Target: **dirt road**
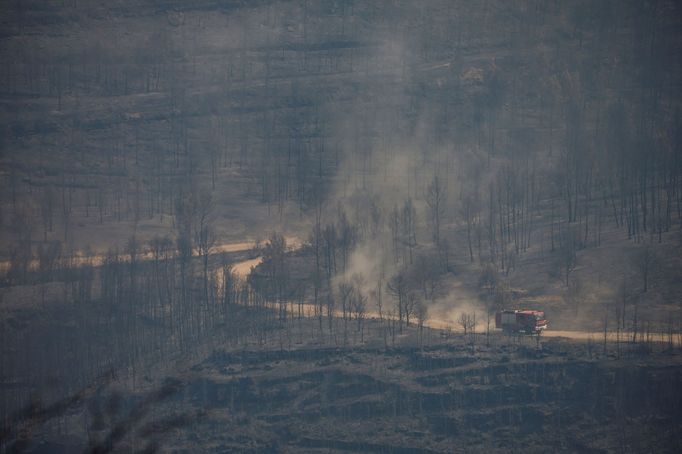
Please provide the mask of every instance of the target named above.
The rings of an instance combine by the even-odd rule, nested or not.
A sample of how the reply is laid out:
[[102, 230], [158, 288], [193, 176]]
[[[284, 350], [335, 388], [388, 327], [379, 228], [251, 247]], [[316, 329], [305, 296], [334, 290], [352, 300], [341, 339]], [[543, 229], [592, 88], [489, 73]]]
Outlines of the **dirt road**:
[[[547, 338], [565, 338], [586, 341], [603, 342], [604, 336], [603, 331], [557, 330], [549, 329], [543, 332], [542, 337]], [[652, 342], [671, 343], [676, 346], [682, 346], [682, 335], [674, 333], [654, 332], [638, 333], [636, 339], [640, 341], [648, 340]], [[461, 332], [458, 321], [436, 316], [425, 321], [424, 325], [433, 329], [448, 330], [454, 333]], [[288, 303], [286, 311], [296, 317], [299, 313], [305, 317], [317, 317], [320, 309], [309, 303], [300, 304]], [[254, 267], [262, 262], [262, 256], [233, 264], [233, 270], [238, 277], [245, 279]], [[625, 342], [632, 341], [635, 336], [634, 332], [614, 332], [610, 331], [606, 333], [607, 342]], [[363, 315], [367, 318], [380, 319], [379, 312], [369, 311]], [[478, 323], [475, 332], [484, 333], [487, 328], [485, 324]], [[339, 318], [343, 315], [341, 311], [335, 310], [335, 316]], [[386, 313], [380, 316], [386, 318]]]

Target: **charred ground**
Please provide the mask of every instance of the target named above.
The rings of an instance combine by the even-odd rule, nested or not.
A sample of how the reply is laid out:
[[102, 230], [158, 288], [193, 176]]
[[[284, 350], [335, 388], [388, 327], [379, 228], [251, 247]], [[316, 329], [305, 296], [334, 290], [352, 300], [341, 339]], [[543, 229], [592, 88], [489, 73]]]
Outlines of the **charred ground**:
[[[384, 453], [507, 452], [605, 452], [638, 451], [676, 452], [680, 447], [679, 436], [682, 401], [678, 384], [682, 373], [681, 356], [656, 343], [624, 346], [620, 353], [611, 345], [577, 343], [566, 339], [542, 340], [540, 349], [528, 338], [513, 339], [498, 334], [440, 337], [438, 331], [426, 333], [427, 342], [418, 347], [418, 329], [408, 328], [393, 347], [383, 347], [378, 323], [374, 321], [368, 325], [368, 343], [359, 347], [309, 346], [296, 341], [282, 349], [282, 332], [271, 331], [272, 339], [257, 346], [221, 347], [201, 359], [179, 361], [171, 380], [164, 371], [149, 369], [136, 384], [114, 377], [99, 381], [99, 388], [86, 390], [52, 414], [38, 404], [16, 420], [20, 446], [31, 452], [90, 449], [94, 452], [140, 450], [228, 452], [370, 452]], [[309, 319], [297, 325], [304, 331], [317, 329]]]
[[[681, 118], [682, 42], [680, 4], [674, 1], [351, 1], [42, 1], [0, 2], [0, 373], [2, 449], [182, 450], [247, 451], [450, 451], [454, 450], [679, 451], [679, 337], [682, 330], [682, 199]], [[544, 309], [554, 329], [579, 329], [594, 334], [578, 343], [564, 340], [523, 341], [492, 335], [489, 347], [479, 326], [501, 307]], [[232, 265], [261, 262], [247, 282], [236, 278]], [[428, 327], [429, 319], [462, 332], [447, 340]], [[235, 253], [219, 249], [233, 242], [250, 245]], [[312, 320], [295, 316], [303, 307], [312, 309]], [[600, 344], [603, 331], [621, 342]], [[299, 238], [294, 249], [284, 236]]]

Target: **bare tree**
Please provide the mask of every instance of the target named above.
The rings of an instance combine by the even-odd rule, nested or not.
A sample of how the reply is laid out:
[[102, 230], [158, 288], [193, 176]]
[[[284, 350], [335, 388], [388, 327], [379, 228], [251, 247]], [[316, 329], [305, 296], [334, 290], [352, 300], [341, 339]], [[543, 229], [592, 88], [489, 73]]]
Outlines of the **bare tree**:
[[417, 246], [416, 231], [416, 226], [417, 222], [416, 215], [416, 211], [412, 199], [408, 197], [405, 201], [401, 214], [401, 235], [403, 244], [408, 248], [409, 254], [409, 263], [412, 263], [413, 259], [413, 249]]
[[176, 246], [178, 253], [178, 258], [180, 265], [181, 300], [185, 302], [187, 298], [187, 283], [192, 254], [192, 234], [196, 210], [195, 198], [192, 193], [182, 193], [175, 199], [174, 221], [174, 225], [176, 232]]
[[[471, 196], [467, 196], [464, 200], [463, 214], [466, 220], [467, 226], [467, 240], [470, 262], [474, 262], [473, 245], [473, 239], [472, 234], [480, 231], [480, 222], [478, 210], [478, 202]], [[479, 256], [480, 254], [480, 237], [479, 239]]]
[[14, 242], [9, 245], [10, 259], [8, 274], [9, 280], [24, 283], [28, 278], [28, 274], [33, 256], [32, 252], [33, 236], [33, 232], [32, 211], [30, 206], [18, 206], [15, 210], [15, 214], [12, 220], [11, 229], [14, 238]]
[[369, 296], [374, 303], [375, 307], [377, 308], [377, 312], [379, 316], [379, 327], [382, 337], [384, 341], [384, 345], [387, 345], [387, 333], [384, 324], [384, 317], [383, 288], [383, 275], [377, 282], [375, 289], [371, 290]]
[[460, 318], [458, 319], [458, 323], [462, 328], [465, 336], [467, 335], [470, 324], [470, 315], [464, 312], [463, 312], [461, 313], [460, 314]]
[[172, 326], [173, 313], [174, 303], [173, 299], [175, 295], [173, 287], [173, 280], [170, 275], [175, 273], [174, 268], [171, 273], [171, 259], [173, 252], [173, 243], [171, 238], [155, 236], [149, 243], [149, 249], [152, 255], [153, 277], [156, 289], [157, 306], [161, 312], [167, 303], [169, 310], [169, 317], [170, 321], [167, 325]]
[[577, 315], [579, 307], [583, 297], [583, 288], [582, 281], [579, 279], [575, 278], [570, 280], [566, 292], [566, 300], [569, 304], [574, 310]]
[[389, 218], [389, 227], [391, 232], [392, 246], [394, 256], [394, 260], [397, 262], [400, 260], [402, 248], [401, 249], [402, 243], [400, 240], [400, 222], [401, 216], [400, 211], [396, 205], [390, 213]]
[[222, 266], [222, 292], [221, 290], [222, 309], [224, 321], [227, 322], [227, 318], [233, 305], [236, 301], [237, 297], [237, 277], [230, 263], [224, 263]]
[[212, 227], [214, 206], [212, 198], [209, 193], [205, 192], [200, 194], [196, 209], [196, 215], [197, 219], [195, 223], [194, 242], [198, 254], [202, 259], [204, 298], [204, 304], [209, 305], [209, 281], [208, 264], [209, 256], [216, 242], [215, 234]]
[[289, 284], [289, 278], [290, 274], [287, 268], [285, 259], [286, 249], [286, 239], [280, 234], [274, 232], [270, 237], [263, 250], [263, 265], [270, 285], [269, 292], [270, 296], [279, 306], [279, 317], [282, 319], [286, 317], [286, 291]]
[[342, 267], [342, 271], [345, 272], [350, 254], [358, 238], [358, 230], [357, 226], [350, 222], [344, 210], [339, 210], [339, 221], [338, 234], [339, 232], [338, 242], [341, 251]]
[[438, 291], [441, 284], [440, 275], [441, 270], [437, 258], [426, 255], [419, 255], [416, 260], [416, 265], [411, 273], [411, 280], [413, 281], [414, 285], [422, 294], [423, 299], [430, 300], [434, 299], [435, 295]]
[[431, 228], [432, 238], [436, 246], [439, 247], [441, 242], [441, 223], [445, 212], [446, 198], [446, 194], [445, 189], [439, 177], [435, 175], [432, 181], [427, 188], [426, 195], [426, 202], [428, 209], [428, 220]]
[[347, 325], [348, 319], [350, 315], [350, 307], [352, 300], [354, 290], [353, 286], [350, 282], [344, 281], [338, 285], [339, 300], [341, 304], [342, 313], [344, 329], [344, 345], [347, 341]]
[[402, 323], [405, 313], [405, 304], [407, 303], [408, 281], [404, 272], [398, 272], [387, 282], [387, 290], [397, 301], [398, 319], [400, 332], [402, 333]]
[[37, 249], [38, 265], [38, 270], [40, 275], [40, 279], [43, 283], [49, 281], [52, 273], [56, 267], [61, 254], [61, 243], [59, 240], [56, 240], [45, 243], [39, 244]]
[[136, 235], [134, 234], [126, 241], [125, 251], [127, 258], [129, 269], [130, 288], [132, 296], [134, 297], [136, 289], [135, 282], [136, 284], [136, 274], [139, 255], [141, 254], [141, 246], [137, 239]]
[[331, 224], [326, 226], [323, 232], [325, 259], [325, 268], [327, 276], [327, 279], [331, 279], [332, 275], [336, 272], [336, 254], [338, 243], [335, 225]]
[[607, 350], [608, 325], [609, 305], [608, 303], [607, 303], [605, 304], [604, 304], [603, 327], [603, 354], [605, 357]]
[[420, 345], [423, 345], [423, 329], [426, 322], [428, 318], [428, 306], [425, 301], [420, 299], [417, 303], [415, 310], [415, 315], [417, 319], [418, 324], [419, 332]]
[[497, 271], [492, 263], [488, 263], [483, 269], [479, 277], [478, 283], [478, 287], [483, 290], [485, 290], [490, 300], [492, 300], [493, 296], [496, 292], [499, 282], [499, 276]]
[[364, 320], [366, 312], [368, 297], [363, 293], [364, 281], [361, 275], [355, 274], [352, 279], [352, 283], [354, 290], [352, 296], [352, 301], [351, 308], [355, 315], [357, 323], [357, 329], [360, 333], [362, 344], [364, 341]]
[[411, 326], [410, 325], [410, 320], [414, 313], [421, 299], [417, 291], [410, 289], [407, 294], [407, 298], [405, 300], [404, 309], [404, 313], [407, 327]]
[[569, 279], [577, 264], [577, 239], [576, 230], [567, 227], [563, 233], [559, 252], [561, 267], [562, 267], [565, 280], [565, 285], [569, 287]]
[[639, 271], [642, 278], [643, 288], [642, 292], [646, 293], [648, 290], [651, 271], [654, 269], [657, 264], [657, 256], [651, 245], [649, 243], [645, 243], [639, 246], [635, 252], [634, 260], [636, 266]]
[[51, 187], [45, 187], [43, 193], [40, 203], [40, 210], [41, 218], [43, 226], [43, 236], [44, 241], [47, 241], [47, 236], [48, 232], [52, 232], [53, 230], [54, 209], [55, 201], [54, 195]]
[[377, 238], [380, 233], [381, 233], [383, 225], [382, 224], [382, 211], [376, 200], [372, 199], [370, 203], [370, 233], [373, 238]]

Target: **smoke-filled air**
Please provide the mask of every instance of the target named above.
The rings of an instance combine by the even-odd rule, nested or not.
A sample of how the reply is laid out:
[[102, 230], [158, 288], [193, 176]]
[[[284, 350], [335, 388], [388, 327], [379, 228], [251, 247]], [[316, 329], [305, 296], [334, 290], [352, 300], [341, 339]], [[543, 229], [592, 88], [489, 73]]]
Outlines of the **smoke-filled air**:
[[20, 0], [0, 2], [0, 453], [141, 453], [164, 452], [333, 453], [682, 452], [682, 8], [676, 0], [224, 0]]

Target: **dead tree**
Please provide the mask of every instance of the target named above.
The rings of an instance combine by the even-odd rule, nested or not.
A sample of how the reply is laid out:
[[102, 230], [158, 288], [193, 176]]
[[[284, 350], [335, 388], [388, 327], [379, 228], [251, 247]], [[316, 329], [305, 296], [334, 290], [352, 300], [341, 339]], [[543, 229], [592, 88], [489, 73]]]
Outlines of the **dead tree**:
[[341, 304], [344, 332], [344, 345], [347, 341], [347, 324], [350, 313], [350, 306], [354, 289], [352, 285], [348, 282], [344, 281], [338, 285], [338, 290], [339, 300]]
[[409, 252], [409, 263], [411, 264], [413, 260], [413, 249], [417, 246], [416, 231], [416, 226], [417, 222], [416, 215], [416, 211], [412, 201], [409, 197], [405, 200], [401, 214], [401, 232], [402, 242]]
[[212, 227], [213, 217], [213, 203], [211, 195], [207, 193], [202, 193], [199, 198], [196, 211], [197, 219], [195, 223], [194, 242], [196, 251], [202, 260], [204, 296], [204, 304], [207, 308], [209, 304], [209, 274], [208, 270], [209, 262], [209, 256], [216, 242], [216, 238]]
[[408, 281], [404, 272], [398, 272], [387, 282], [387, 290], [397, 301], [398, 320], [400, 333], [402, 333], [402, 324], [405, 313], [405, 306], [407, 298], [408, 288]]
[[656, 265], [657, 261], [657, 257], [655, 252], [649, 243], [645, 243], [636, 249], [634, 260], [635, 260], [635, 264], [641, 275], [643, 286], [642, 290], [645, 294], [648, 290], [649, 284], [649, 279], [651, 272]]
[[428, 220], [431, 228], [432, 238], [437, 248], [440, 247], [441, 239], [441, 223], [445, 212], [446, 196], [445, 189], [439, 177], [435, 175], [432, 181], [429, 185], [426, 192], [426, 202], [428, 209]]
[[362, 289], [362, 282], [360, 281], [359, 278], [354, 280], [354, 291], [352, 297], [352, 301], [351, 308], [354, 314], [357, 324], [357, 329], [360, 333], [361, 343], [364, 343], [364, 322], [367, 306], [368, 297], [364, 293]]
[[420, 299], [417, 303], [415, 310], [415, 315], [417, 319], [419, 332], [419, 341], [421, 347], [423, 344], [423, 329], [426, 322], [428, 318], [428, 306], [425, 301]]

